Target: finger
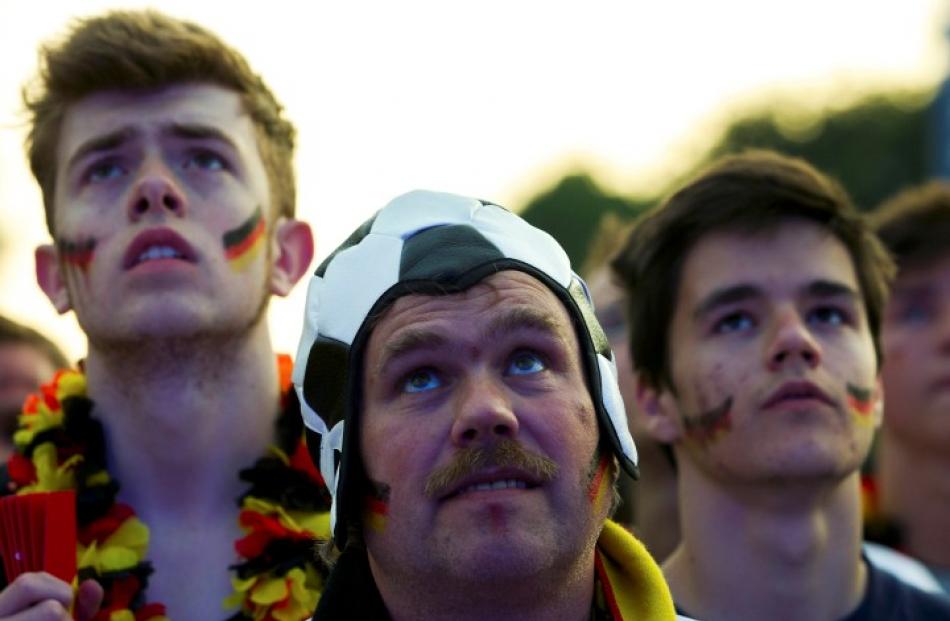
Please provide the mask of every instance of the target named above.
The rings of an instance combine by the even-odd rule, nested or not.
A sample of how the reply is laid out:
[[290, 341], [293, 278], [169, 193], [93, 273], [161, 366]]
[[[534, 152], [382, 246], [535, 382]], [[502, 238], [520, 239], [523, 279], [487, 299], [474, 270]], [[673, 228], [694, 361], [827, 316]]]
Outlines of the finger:
[[20, 575], [2, 591], [0, 591], [0, 618], [11, 616], [25, 610], [38, 603], [47, 600], [52, 600], [57, 603], [63, 608], [68, 608], [73, 596], [72, 589], [70, 585], [49, 574], [41, 572], [28, 572]]
[[68, 611], [59, 601], [53, 600], [45, 600], [34, 605], [10, 617], [6, 617], [0, 618], [0, 621], [72, 621]]
[[99, 610], [102, 602], [104, 593], [101, 585], [97, 582], [93, 580], [85, 580], [79, 585], [75, 610], [77, 621], [91, 621]]

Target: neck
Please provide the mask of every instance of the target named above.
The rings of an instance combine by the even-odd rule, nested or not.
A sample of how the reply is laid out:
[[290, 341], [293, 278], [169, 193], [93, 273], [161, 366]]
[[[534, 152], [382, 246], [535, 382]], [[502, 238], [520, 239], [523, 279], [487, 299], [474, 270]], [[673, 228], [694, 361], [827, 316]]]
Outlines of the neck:
[[881, 507], [885, 515], [896, 520], [902, 529], [902, 544], [910, 554], [929, 564], [950, 568], [950, 531], [946, 528], [950, 520], [950, 455], [945, 451], [934, 451], [907, 444], [899, 437], [885, 431], [881, 443], [879, 457], [879, 466], [881, 490]]
[[[454, 621], [476, 621], [491, 619], [500, 621], [519, 620], [586, 621], [590, 616], [594, 585], [594, 561], [593, 552], [566, 573], [556, 576], [532, 573], [519, 580], [506, 579], [493, 584], [473, 578], [468, 582], [426, 581], [421, 597], [419, 583], [401, 588], [391, 581], [380, 583], [378, 570], [372, 570], [382, 597], [393, 621], [409, 621], [415, 619]], [[375, 566], [371, 557], [370, 566]]]
[[823, 484], [786, 482], [729, 487], [710, 481], [686, 460], [680, 460], [680, 511], [683, 541], [663, 567], [675, 599], [688, 613], [707, 620], [780, 619], [787, 621], [841, 618], [858, 605], [865, 589], [866, 569], [860, 559], [861, 521], [858, 472], [840, 481]]
[[106, 350], [91, 348], [86, 363], [88, 394], [95, 404], [94, 414], [104, 422], [110, 468], [122, 485], [121, 497], [147, 519], [151, 513], [167, 513], [168, 506], [175, 506], [179, 517], [201, 519], [222, 513], [222, 507], [233, 512], [233, 500], [242, 489], [236, 473], [262, 454], [273, 438], [273, 425], [279, 399], [279, 378], [265, 322], [257, 322], [248, 332], [237, 337], [178, 340], [144, 340], [135, 347]]

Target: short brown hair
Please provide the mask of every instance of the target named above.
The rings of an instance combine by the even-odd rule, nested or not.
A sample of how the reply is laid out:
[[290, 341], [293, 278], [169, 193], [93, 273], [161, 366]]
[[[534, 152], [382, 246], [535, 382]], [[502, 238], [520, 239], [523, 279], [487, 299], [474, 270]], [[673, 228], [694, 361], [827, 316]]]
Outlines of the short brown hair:
[[69, 362], [58, 346], [49, 339], [37, 331], [25, 325], [16, 322], [0, 314], [0, 345], [26, 345], [33, 348], [46, 358], [52, 367], [59, 369], [69, 367]]
[[56, 154], [63, 119], [69, 106], [94, 93], [110, 90], [150, 90], [181, 83], [208, 83], [231, 89], [239, 94], [256, 130], [258, 147], [268, 176], [271, 200], [279, 214], [292, 216], [295, 208], [295, 181], [292, 161], [295, 137], [295, 127], [283, 116], [283, 108], [260, 77], [252, 71], [245, 58], [211, 32], [193, 23], [172, 18], [152, 10], [140, 11], [118, 11], [76, 21], [65, 39], [43, 46], [40, 51], [40, 69], [36, 81], [23, 88], [23, 101], [32, 120], [26, 146], [32, 171], [42, 190], [48, 229], [54, 231], [53, 206], [57, 171]]
[[631, 329], [631, 355], [645, 382], [654, 387], [667, 386], [674, 390], [669, 363], [669, 331], [676, 304], [682, 266], [689, 252], [699, 239], [711, 232], [728, 231], [755, 233], [771, 230], [790, 220], [804, 220], [816, 223], [831, 232], [848, 250], [857, 273], [879, 366], [881, 361], [880, 323], [894, 269], [893, 261], [857, 211], [841, 186], [802, 160], [767, 151], [756, 150], [725, 157], [639, 220], [624, 247], [611, 264], [628, 294], [628, 313]]
[[934, 181], [903, 191], [883, 203], [870, 217], [871, 224], [882, 241], [895, 258], [900, 268], [924, 264], [950, 253], [950, 183], [943, 181]]

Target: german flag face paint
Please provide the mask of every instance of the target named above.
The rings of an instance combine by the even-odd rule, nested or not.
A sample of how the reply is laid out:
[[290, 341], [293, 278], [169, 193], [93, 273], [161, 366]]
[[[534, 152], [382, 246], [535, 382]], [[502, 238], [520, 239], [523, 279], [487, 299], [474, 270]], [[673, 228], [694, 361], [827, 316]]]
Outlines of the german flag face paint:
[[381, 532], [385, 529], [386, 522], [388, 517], [388, 510], [390, 491], [390, 487], [384, 483], [370, 481], [370, 490], [364, 498], [363, 507], [363, 518], [364, 524], [374, 531]]
[[732, 397], [727, 397], [720, 406], [694, 417], [684, 417], [684, 424], [686, 434], [703, 444], [707, 444], [719, 438], [732, 427], [731, 409], [733, 401]]
[[58, 245], [61, 258], [68, 264], [76, 267], [85, 272], [93, 258], [96, 245], [96, 240], [90, 237], [89, 239], [78, 241], [62, 239], [58, 240]]
[[250, 264], [260, 251], [264, 242], [265, 222], [259, 205], [254, 213], [242, 224], [236, 228], [228, 231], [224, 234], [222, 239], [226, 257], [234, 270], [243, 270]]
[[876, 403], [875, 395], [873, 390], [869, 388], [863, 388], [847, 382], [846, 386], [848, 406], [850, 411], [856, 420], [864, 424], [873, 424], [874, 420], [873, 414]]
[[602, 504], [609, 494], [610, 478], [607, 474], [608, 472], [609, 459], [607, 455], [601, 455], [597, 461], [596, 465], [592, 470], [592, 474], [588, 488], [588, 498], [595, 510], [600, 508]]

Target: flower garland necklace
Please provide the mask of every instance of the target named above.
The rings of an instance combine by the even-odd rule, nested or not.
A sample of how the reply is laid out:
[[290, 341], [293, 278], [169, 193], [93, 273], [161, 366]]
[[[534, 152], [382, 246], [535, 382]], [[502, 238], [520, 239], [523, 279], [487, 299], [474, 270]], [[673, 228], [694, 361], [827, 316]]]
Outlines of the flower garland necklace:
[[[91, 577], [101, 584], [106, 595], [95, 621], [168, 621], [164, 604], [146, 601], [147, 579], [153, 570], [146, 558], [150, 533], [129, 505], [115, 501], [120, 486], [107, 470], [103, 425], [91, 415], [93, 404], [86, 396], [86, 377], [79, 371], [63, 370], [26, 401], [14, 440], [18, 451], [7, 462], [11, 491], [18, 494], [75, 489], [77, 501], [77, 556], [80, 581]], [[314, 561], [313, 541], [329, 537], [329, 495], [319, 473], [310, 460], [304, 441], [299, 405], [290, 385], [292, 359], [282, 354], [277, 359], [283, 395], [275, 440], [268, 453], [238, 475], [251, 486], [239, 499], [239, 524], [244, 535], [234, 543], [239, 560], [231, 566], [234, 591], [224, 602], [224, 608], [240, 607], [227, 621], [299, 621], [309, 618], [315, 608], [326, 574]]]

